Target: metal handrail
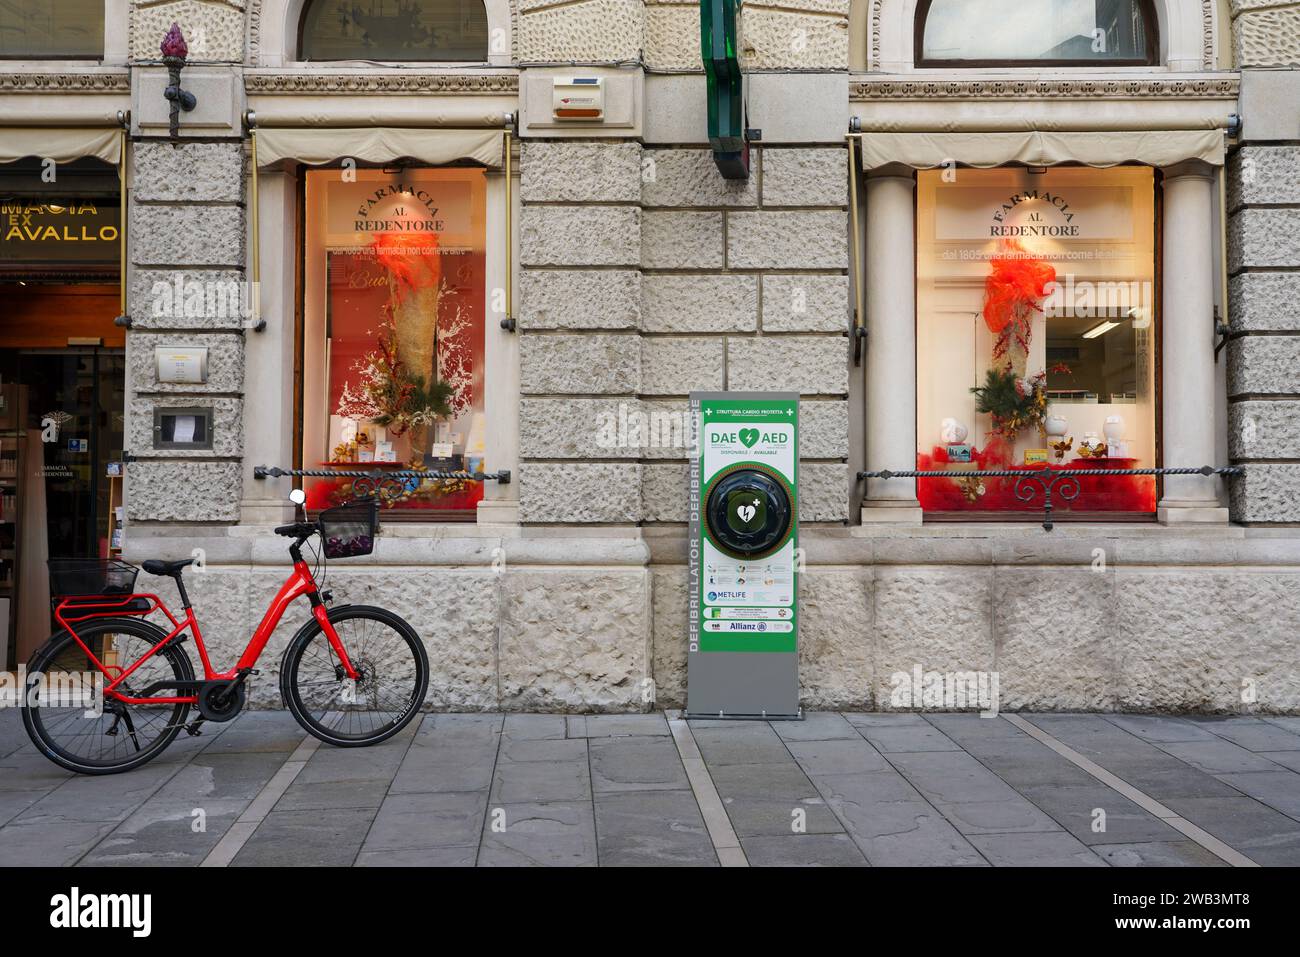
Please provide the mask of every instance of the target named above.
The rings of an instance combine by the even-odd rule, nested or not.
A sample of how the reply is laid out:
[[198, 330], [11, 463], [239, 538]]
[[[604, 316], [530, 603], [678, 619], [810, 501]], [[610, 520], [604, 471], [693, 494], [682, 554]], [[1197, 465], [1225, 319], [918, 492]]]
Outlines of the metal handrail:
[[1059, 480], [1065, 479], [1058, 491], [1063, 500], [1072, 501], [1080, 493], [1079, 476], [1145, 476], [1190, 475], [1236, 477], [1244, 474], [1245, 469], [1237, 466], [1219, 467], [1203, 466], [1198, 468], [1092, 469], [1054, 469], [1047, 467], [1037, 469], [949, 470], [899, 470], [861, 471], [856, 474], [859, 481], [867, 479], [918, 478], [972, 478], [995, 477], [1016, 478], [1013, 493], [1018, 500], [1028, 503], [1034, 498], [1037, 490], [1023, 483], [1029, 479], [1037, 481], [1044, 497], [1044, 531], [1053, 531], [1052, 513], [1054, 509], [1052, 500], [1053, 488]]
[[425, 481], [454, 480], [480, 482], [495, 481], [502, 485], [511, 483], [511, 473], [508, 469], [494, 472], [472, 472], [460, 470], [421, 470], [409, 469], [393, 470], [287, 469], [271, 466], [254, 466], [254, 479], [289, 477], [340, 478], [354, 478], [353, 490], [362, 495], [377, 495], [390, 498], [400, 493], [410, 479]]
[[286, 477], [344, 477], [374, 479], [393, 478], [457, 479], [469, 481], [496, 481], [502, 484], [510, 484], [512, 474], [508, 469], [491, 472], [481, 472], [406, 469], [402, 470], [358, 470], [324, 469], [315, 470], [291, 469], [269, 466], [254, 466], [254, 477], [258, 479]]

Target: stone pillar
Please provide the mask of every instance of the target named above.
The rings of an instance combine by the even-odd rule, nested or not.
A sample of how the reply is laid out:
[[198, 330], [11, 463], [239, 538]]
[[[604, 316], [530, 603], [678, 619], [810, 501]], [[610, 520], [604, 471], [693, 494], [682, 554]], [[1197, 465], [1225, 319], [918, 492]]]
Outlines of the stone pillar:
[[642, 382], [639, 316], [641, 245], [641, 146], [637, 142], [524, 139], [520, 159], [519, 281], [516, 306], [519, 325], [519, 521], [524, 524], [580, 524], [635, 525], [641, 514], [639, 448], [626, 434], [607, 435], [601, 425], [635, 412]]
[[[128, 387], [132, 398], [126, 413], [127, 449], [138, 458], [127, 469], [125, 494], [129, 541], [141, 523], [233, 523], [239, 521], [243, 448], [244, 335], [241, 296], [245, 276], [244, 153], [241, 141], [178, 142], [138, 139], [134, 144], [133, 179], [129, 197], [129, 257], [128, 314], [134, 322], [127, 335]], [[153, 423], [156, 410], [167, 407], [207, 407], [213, 412], [211, 449], [154, 449]], [[193, 384], [159, 381], [153, 352], [158, 347], [206, 347], [208, 360], [207, 381]]]
[[[867, 471], [915, 469], [917, 450], [916, 415], [915, 252], [915, 180], [912, 171], [892, 167], [867, 177], [866, 238], [866, 270], [867, 322], [866, 361]], [[920, 523], [923, 518], [913, 479], [868, 480], [862, 515], [863, 523]]]
[[277, 524], [292, 520], [293, 511], [287, 500], [291, 479], [254, 479], [253, 470], [256, 465], [291, 467], [296, 416], [293, 388], [295, 349], [295, 264], [298, 253], [296, 232], [297, 212], [297, 178], [291, 173], [262, 171], [259, 177], [259, 251], [262, 262], [260, 285], [260, 314], [268, 324], [263, 332], [249, 331], [245, 334], [244, 477], [241, 522], [247, 524]]
[[[1215, 363], [1214, 350], [1214, 283], [1219, 271], [1210, 239], [1213, 235], [1214, 170], [1201, 162], [1192, 161], [1164, 170], [1164, 276], [1162, 345], [1163, 367], [1163, 465], [1174, 467], [1216, 465]], [[1218, 478], [1198, 476], [1166, 476], [1163, 496], [1157, 508], [1161, 523], [1227, 523], [1229, 511], [1220, 505]]]
[[[477, 507], [478, 524], [518, 524], [518, 476], [519, 396], [518, 335], [502, 328], [500, 323], [506, 318], [504, 298], [496, 293], [506, 285], [504, 256], [499, 252], [489, 254], [487, 268], [488, 300], [489, 304], [485, 334], [485, 362], [488, 380], [492, 384], [485, 396], [486, 439], [487, 457], [485, 466], [488, 471], [507, 470], [512, 471], [512, 482], [504, 485], [497, 482], [485, 482], [483, 496]], [[489, 170], [487, 174], [487, 217], [489, 223], [504, 224], [506, 184], [504, 171]], [[512, 235], [505, 240], [514, 247], [516, 241], [519, 207], [517, 163], [511, 173], [515, 186], [511, 219]], [[516, 300], [519, 295], [517, 257], [512, 257]], [[500, 312], [493, 308], [499, 301]]]
[[1232, 520], [1253, 525], [1293, 525], [1300, 521], [1300, 379], [1300, 183], [1300, 39], [1300, 8], [1286, 0], [1234, 0], [1231, 6], [1234, 66], [1241, 74], [1240, 114], [1250, 119], [1228, 161], [1228, 248], [1230, 284], [1228, 317], [1233, 336], [1226, 349], [1229, 404], [1228, 445], [1233, 464], [1243, 464], [1246, 474], [1230, 482]]

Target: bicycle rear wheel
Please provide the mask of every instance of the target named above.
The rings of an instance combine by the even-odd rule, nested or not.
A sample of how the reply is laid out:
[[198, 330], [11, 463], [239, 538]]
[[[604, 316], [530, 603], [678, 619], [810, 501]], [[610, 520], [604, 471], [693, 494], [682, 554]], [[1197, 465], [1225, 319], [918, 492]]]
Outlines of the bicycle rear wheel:
[[349, 680], [329, 640], [315, 620], [295, 637], [286, 651], [281, 671], [281, 692], [294, 717], [308, 732], [329, 744], [346, 747], [376, 744], [398, 733], [417, 714], [427, 691], [429, 672], [427, 655], [418, 634], [404, 619], [384, 609], [367, 606], [345, 606], [331, 610], [328, 616], [359, 679]]
[[[81, 645], [69, 632], [59, 632], [38, 649], [29, 662], [21, 710], [24, 726], [31, 740], [47, 758], [66, 769], [83, 774], [107, 774], [128, 771], [153, 759], [173, 741], [185, 723], [190, 704], [129, 705], [101, 693], [106, 680]], [[140, 619], [97, 619], [78, 627], [79, 638], [114, 675], [131, 666], [167, 636], [160, 628]], [[119, 689], [129, 696], [138, 696], [141, 690], [158, 681], [193, 681], [194, 675], [190, 659], [174, 642], [145, 661]], [[156, 692], [157, 696], [179, 696], [175, 688]]]

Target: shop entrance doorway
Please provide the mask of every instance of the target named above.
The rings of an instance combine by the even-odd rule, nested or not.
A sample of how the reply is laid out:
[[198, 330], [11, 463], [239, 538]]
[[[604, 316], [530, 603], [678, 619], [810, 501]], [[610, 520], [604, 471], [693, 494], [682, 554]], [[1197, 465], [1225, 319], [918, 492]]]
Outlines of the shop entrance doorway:
[[15, 670], [51, 632], [47, 559], [51, 557], [109, 557], [121, 551], [121, 472], [125, 394], [125, 356], [120, 331], [111, 324], [119, 302], [116, 284], [24, 286], [16, 283], [0, 288], [0, 293], [18, 306], [0, 332], [0, 669]]

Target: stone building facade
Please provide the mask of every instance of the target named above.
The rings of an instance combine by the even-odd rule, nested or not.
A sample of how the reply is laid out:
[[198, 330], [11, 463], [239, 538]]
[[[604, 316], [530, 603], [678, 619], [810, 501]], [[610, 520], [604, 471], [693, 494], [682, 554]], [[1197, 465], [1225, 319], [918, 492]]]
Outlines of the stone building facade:
[[[747, 181], [722, 180], [708, 146], [697, 4], [643, 0], [486, 0], [488, 56], [474, 65], [303, 61], [298, 54], [305, 0], [108, 0], [103, 62], [32, 61], [6, 65], [0, 84], [0, 125], [46, 127], [62, 112], [92, 126], [127, 110], [127, 403], [126, 558], [203, 556], [188, 583], [218, 661], [242, 646], [283, 577], [287, 480], [254, 477], [255, 465], [310, 467], [299, 448], [303, 165], [282, 162], [253, 172], [252, 129], [499, 129], [511, 154], [487, 165], [487, 439], [490, 468], [510, 470], [510, 483], [487, 482], [475, 523], [390, 522], [373, 556], [330, 567], [334, 599], [388, 605], [414, 623], [430, 650], [433, 709], [632, 710], [682, 706], [685, 694], [687, 449], [681, 434], [650, 428], [608, 435], [610, 423], [680, 421], [692, 391], [789, 391], [801, 394], [801, 684], [805, 708], [888, 709], [898, 673], [998, 672], [1002, 708], [1300, 712], [1295, 633], [1300, 597], [1300, 10], [1269, 0], [1153, 0], [1160, 49], [1149, 67], [923, 68], [914, 59], [919, 0], [757, 0], [743, 4], [741, 61], [748, 73], [748, 126], [760, 131]], [[1163, 178], [1164, 466], [1243, 465], [1240, 479], [1171, 478], [1152, 521], [1071, 523], [924, 521], [915, 482], [857, 479], [858, 471], [916, 467], [916, 170], [945, 160], [910, 165], [900, 156], [868, 164], [869, 146], [896, 134], [975, 137], [1035, 130], [1121, 138], [1147, 131], [1218, 135], [1238, 116], [1226, 139], [1226, 219], [1218, 203], [1218, 169], [1190, 154], [1169, 160]], [[159, 315], [157, 291], [179, 280], [246, 284], [258, 275], [262, 327], [212, 310]], [[602, 78], [607, 115], [600, 124], [564, 124], [551, 117], [551, 80], [577, 74]], [[191, 42], [182, 84], [198, 98], [172, 141], [158, 41], [175, 20]], [[213, 409], [212, 449], [153, 449], [155, 409], [198, 405]], [[199, 385], [159, 382], [154, 346], [198, 344], [208, 347], [208, 379]], [[274, 643], [252, 699], [275, 707]], [[1214, 311], [1228, 316], [1226, 349], [1215, 355]]]

